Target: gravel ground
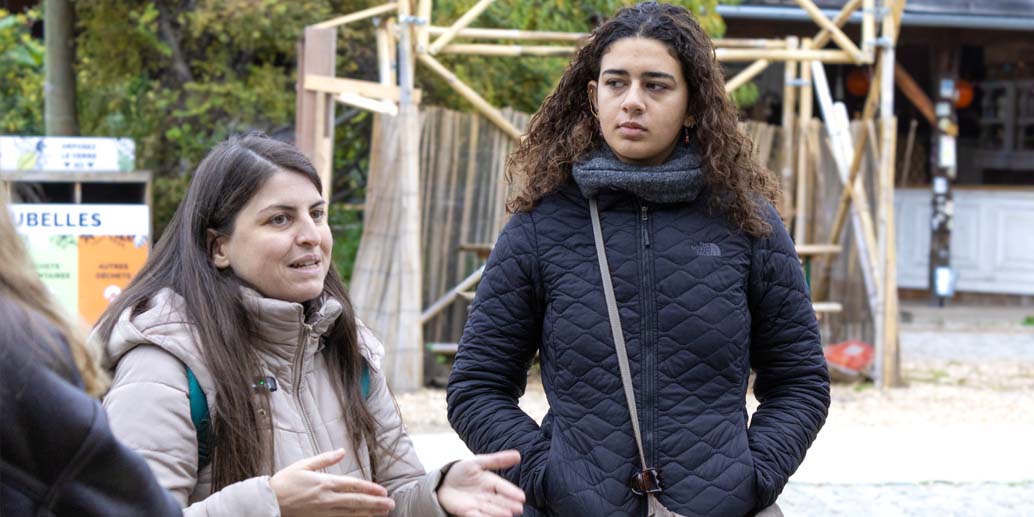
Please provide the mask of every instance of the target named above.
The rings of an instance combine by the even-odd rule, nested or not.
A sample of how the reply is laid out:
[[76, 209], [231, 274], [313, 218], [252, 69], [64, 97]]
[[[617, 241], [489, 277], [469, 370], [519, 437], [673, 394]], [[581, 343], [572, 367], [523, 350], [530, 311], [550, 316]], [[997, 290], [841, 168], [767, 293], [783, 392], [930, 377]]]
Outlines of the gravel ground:
[[[899, 469], [918, 473], [900, 474], [892, 464], [870, 475], [881, 482], [828, 482], [826, 475], [839, 469], [820, 462], [817, 451], [824, 437], [841, 448], [845, 436], [909, 436], [922, 441], [924, 436], [1034, 436], [1034, 340], [1034, 329], [1017, 326], [938, 328], [922, 323], [903, 327], [901, 347], [904, 388], [881, 391], [868, 384], [835, 384], [832, 389], [832, 403], [827, 423], [816, 445], [816, 455], [787, 486], [779, 501], [786, 515], [870, 515], [887, 516], [910, 515], [1034, 515], [1034, 466], [1012, 465], [1007, 451], [985, 462], [978, 443], [946, 444], [943, 452], [968, 462], [945, 474], [961, 482], [931, 482], [883, 483], [883, 476], [928, 476], [930, 469], [914, 468], [912, 458], [903, 458]], [[427, 389], [397, 397], [410, 433], [449, 433], [444, 390]], [[526, 395], [520, 401], [521, 407], [538, 421], [548, 409], [539, 379], [531, 377]], [[1003, 448], [1017, 447], [1030, 450], [1030, 440], [1012, 439]], [[996, 461], [1005, 475], [980, 477], [986, 472], [998, 472]], [[757, 403], [748, 395], [748, 408], [753, 411]]]
[[979, 483], [954, 484], [942, 483], [875, 485], [839, 485], [803, 484], [790, 481], [779, 500], [779, 505], [787, 517], [802, 516], [854, 516], [858, 515], [888, 517], [897, 516], [1034, 516], [1031, 504], [1034, 499], [1034, 483], [1001, 484]]

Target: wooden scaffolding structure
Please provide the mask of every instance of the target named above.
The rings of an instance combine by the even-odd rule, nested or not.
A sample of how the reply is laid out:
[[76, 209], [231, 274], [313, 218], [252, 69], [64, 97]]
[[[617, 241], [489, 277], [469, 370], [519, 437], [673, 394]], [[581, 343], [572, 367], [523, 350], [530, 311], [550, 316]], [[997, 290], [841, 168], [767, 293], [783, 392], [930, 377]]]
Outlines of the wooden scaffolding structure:
[[[470, 27], [495, 0], [481, 0], [448, 26], [433, 25], [433, 0], [405, 0], [377, 6], [306, 27], [298, 52], [296, 143], [313, 161], [323, 181], [325, 198], [331, 193], [334, 103], [342, 103], [394, 118], [391, 132], [375, 126], [370, 178], [380, 169], [376, 191], [368, 196], [366, 225], [351, 289], [357, 312], [384, 341], [389, 351], [385, 368], [394, 390], [402, 392], [422, 387], [423, 324], [479, 280], [480, 269], [427, 308], [421, 307], [422, 294], [418, 155], [420, 91], [414, 88], [416, 65], [440, 78], [515, 142], [522, 134], [507, 118], [435, 57], [446, 54], [524, 57], [572, 55], [586, 34]], [[774, 39], [714, 39], [718, 61], [751, 63], [725, 83], [729, 92], [750, 81], [774, 62], [786, 63], [782, 123], [784, 135], [781, 166], [777, 172], [783, 182], [783, 215], [793, 222], [793, 235], [801, 258], [808, 261], [840, 253], [839, 239], [849, 216], [875, 326], [878, 385], [886, 388], [900, 384], [893, 195], [897, 124], [894, 111], [895, 48], [904, 0], [849, 0], [832, 20], [810, 0], [795, 0], [819, 28], [814, 37]], [[831, 234], [823, 239], [806, 226], [811, 183], [806, 156], [820, 144], [808, 136], [816, 97], [843, 186]], [[880, 134], [851, 136], [845, 106], [833, 102], [825, 72], [825, 64], [873, 65], [880, 86], [870, 89], [862, 117], [868, 126], [878, 117]], [[379, 82], [335, 77], [336, 27], [369, 19], [375, 20], [379, 70]], [[879, 160], [875, 211], [870, 207], [860, 171], [863, 152], [868, 139], [878, 140]], [[856, 44], [841, 28], [860, 9], [862, 18], [860, 43]], [[814, 302], [817, 313], [841, 311], [837, 302]], [[377, 267], [361, 271], [361, 263]]]

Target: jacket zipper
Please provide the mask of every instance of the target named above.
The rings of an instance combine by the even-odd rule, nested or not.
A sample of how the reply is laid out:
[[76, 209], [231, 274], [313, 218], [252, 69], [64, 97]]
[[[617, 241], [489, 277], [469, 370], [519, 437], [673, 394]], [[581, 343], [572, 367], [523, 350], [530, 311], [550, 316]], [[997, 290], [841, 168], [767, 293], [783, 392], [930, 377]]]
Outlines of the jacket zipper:
[[317, 443], [312, 426], [308, 419], [307, 414], [301, 400], [301, 385], [304, 374], [304, 360], [307, 349], [307, 342], [311, 333], [312, 326], [304, 322], [299, 341], [298, 352], [294, 362], [294, 396], [297, 406], [298, 411], [313, 449], [313, 456], [321, 452]]
[[650, 247], [650, 243], [648, 231], [648, 207], [645, 205], [641, 205], [641, 212], [642, 232], [644, 245], [645, 249]]
[[643, 298], [643, 332], [641, 338], [641, 365], [643, 413], [640, 419], [643, 431], [644, 451], [649, 467], [657, 467], [654, 446], [654, 422], [656, 359], [656, 353], [653, 333], [655, 308], [654, 295], [656, 287], [653, 283], [652, 256], [650, 252], [649, 217], [649, 208], [646, 204], [640, 206], [642, 233], [642, 263], [640, 268], [641, 278], [641, 291]]

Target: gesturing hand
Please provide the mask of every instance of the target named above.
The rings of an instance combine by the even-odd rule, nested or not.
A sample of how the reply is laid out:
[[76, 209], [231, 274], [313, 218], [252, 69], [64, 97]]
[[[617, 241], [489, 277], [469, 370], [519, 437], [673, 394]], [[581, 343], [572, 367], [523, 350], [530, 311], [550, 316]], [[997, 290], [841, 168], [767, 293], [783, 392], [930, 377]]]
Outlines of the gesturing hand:
[[281, 470], [271, 477], [269, 483], [277, 499], [283, 517], [302, 516], [370, 516], [388, 514], [394, 507], [394, 501], [388, 497], [385, 488], [377, 484], [353, 477], [323, 473], [318, 471], [339, 462], [346, 456], [343, 448], [295, 462]]
[[458, 462], [451, 467], [437, 492], [439, 502], [444, 510], [450, 514], [462, 517], [511, 517], [522, 512], [525, 499], [524, 493], [517, 487], [491, 471], [507, 468], [520, 463], [520, 454], [516, 451], [505, 451], [494, 454], [479, 455], [469, 460]]

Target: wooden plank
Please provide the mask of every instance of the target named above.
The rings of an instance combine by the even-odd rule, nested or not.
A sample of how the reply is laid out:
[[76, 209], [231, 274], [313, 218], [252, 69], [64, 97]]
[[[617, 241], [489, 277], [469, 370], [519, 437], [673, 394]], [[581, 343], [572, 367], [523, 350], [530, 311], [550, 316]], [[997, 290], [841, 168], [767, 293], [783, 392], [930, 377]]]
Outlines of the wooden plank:
[[842, 248], [840, 245], [820, 244], [796, 244], [795, 249], [799, 256], [804, 256], [827, 255], [838, 254], [842, 252]]
[[[509, 29], [481, 28], [467, 28], [459, 29], [454, 38], [511, 40], [516, 41], [544, 41], [575, 42], [587, 37], [588, 33], [557, 32], [543, 31], [528, 31]], [[448, 31], [448, 27], [430, 26], [426, 31], [431, 35], [441, 35]]]
[[306, 28], [321, 29], [336, 29], [336, 27], [388, 13], [395, 12], [398, 8], [398, 2], [393, 2], [369, 8], [312, 25]]
[[440, 49], [439, 54], [451, 54], [474, 55], [507, 57], [536, 56], [546, 57], [553, 56], [572, 56], [577, 49], [573, 46], [542, 46], [487, 44], [450, 44]]
[[831, 64], [856, 63], [854, 56], [842, 50], [819, 50], [803, 48], [797, 50], [783, 49], [750, 49], [728, 48], [716, 48], [715, 53], [716, 57], [720, 62], [754, 61], [761, 59], [766, 59], [772, 61], [818, 61]]
[[837, 302], [813, 302], [813, 308], [816, 313], [838, 313], [842, 312], [843, 308], [842, 304]]
[[447, 293], [427, 307], [421, 315], [421, 323], [425, 322], [439, 313], [459, 296], [461, 292], [467, 291], [481, 280], [484, 270], [484, 266], [481, 266], [451, 289]]
[[[401, 91], [399, 87], [391, 85], [387, 85], [377, 82], [343, 78], [314, 74], [307, 74], [304, 78], [304, 88], [309, 91], [313, 91], [337, 94], [344, 94], [348, 93], [355, 94], [370, 98], [398, 102], [401, 97]], [[419, 103], [421, 95], [419, 89], [413, 89], [414, 102]]]

